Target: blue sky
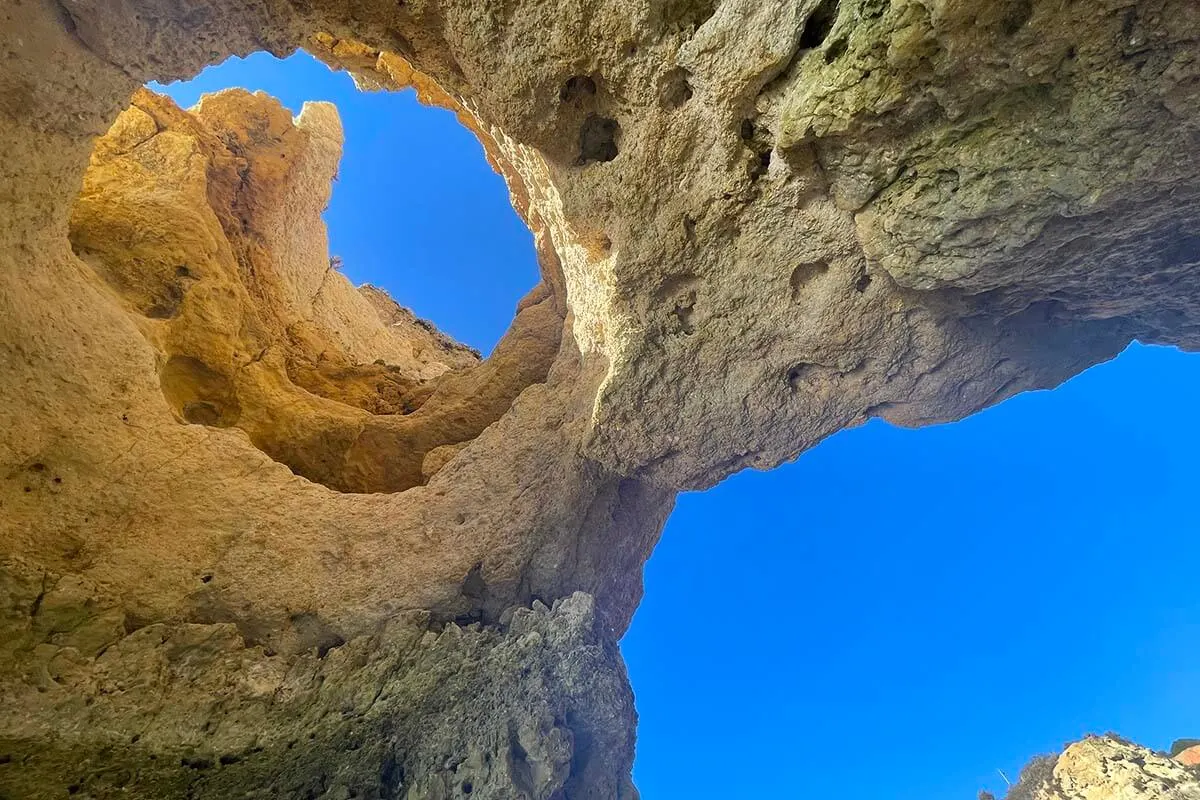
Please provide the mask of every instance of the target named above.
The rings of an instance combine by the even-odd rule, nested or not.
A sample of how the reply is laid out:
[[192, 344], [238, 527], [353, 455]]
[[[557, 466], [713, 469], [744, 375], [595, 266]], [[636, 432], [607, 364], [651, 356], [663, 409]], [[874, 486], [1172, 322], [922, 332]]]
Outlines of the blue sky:
[[448, 111], [420, 106], [412, 90], [396, 93], [358, 92], [347, 74], [333, 72], [303, 51], [283, 62], [261, 51], [244, 60], [233, 58], [185, 83], [150, 87], [167, 93], [187, 109], [205, 93], [235, 86], [268, 92], [297, 114], [305, 101], [320, 100], [336, 103], [347, 139], [333, 196], [325, 217], [329, 229], [331, 253], [343, 257], [343, 272], [352, 282], [385, 285], [395, 298], [458, 339], [488, 353], [512, 321], [518, 300], [540, 280], [531, 234], [511, 206], [503, 180], [486, 163], [481, 145]]
[[[708, 492], [683, 495], [646, 570], [647, 596], [622, 644], [641, 715], [635, 778], [645, 800], [684, 798], [836, 798], [840, 800], [963, 800], [986, 788], [1000, 795], [1028, 758], [1089, 732], [1113, 730], [1160, 749], [1176, 738], [1200, 734], [1200, 609], [1200, 493], [1197, 489], [1200, 425], [1192, 415], [1200, 395], [1200, 356], [1134, 345], [1116, 361], [1094, 368], [1054, 391], [1023, 395], [959, 423], [906, 432], [878, 421], [840, 434], [772, 473], [741, 473]], [[503, 183], [485, 164], [480, 146], [447, 112], [418, 106], [411, 92], [366, 95], [304, 54], [282, 62], [263, 54], [227, 63], [168, 91], [187, 107], [203, 92], [233, 86], [266, 90], [294, 110], [312, 98], [336, 102], [346, 129], [346, 152], [327, 218], [332, 246], [352, 281], [382, 284], [403, 304], [470, 344], [489, 350], [511, 320], [515, 303], [537, 280], [531, 238], [510, 207]]]
[[[646, 598], [623, 645], [642, 718], [635, 777], [647, 800], [678, 797], [969, 800], [983, 787], [999, 795], [1029, 757], [1091, 732], [1114, 730], [1158, 749], [1197, 732], [1200, 703], [1200, 592], [1200, 494], [1196, 487], [1200, 429], [1191, 413], [1200, 395], [1200, 357], [1166, 349], [1135, 346], [1114, 362], [1094, 368], [1052, 392], [1023, 395], [956, 424], [907, 432], [878, 421], [842, 433], [772, 473], [743, 472], [706, 493], [683, 495], [646, 570]], [[740, 783], [721, 786], [732, 773]]]

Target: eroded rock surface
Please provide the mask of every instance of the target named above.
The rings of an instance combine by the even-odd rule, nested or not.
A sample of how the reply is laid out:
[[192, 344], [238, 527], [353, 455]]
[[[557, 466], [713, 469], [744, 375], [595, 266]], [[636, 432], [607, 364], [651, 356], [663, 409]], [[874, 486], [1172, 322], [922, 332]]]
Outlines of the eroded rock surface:
[[[506, 616], [504, 630], [449, 624], [437, 634], [429, 630], [427, 614], [398, 615], [373, 634], [344, 641], [334, 639], [294, 660], [247, 645], [233, 624], [148, 625], [95, 656], [95, 642], [76, 629], [65, 647], [35, 646], [21, 683], [5, 699], [5, 729], [22, 728], [22, 737], [0, 736], [0, 796], [32, 800], [69, 796], [328, 798], [396, 798], [637, 797], [627, 776], [633, 748], [634, 703], [615, 644], [597, 626], [591, 597], [579, 593], [548, 607], [516, 608]], [[43, 606], [30, 619], [3, 621], [6, 655], [37, 639], [38, 628], [64, 624], [64, 609]], [[37, 582], [5, 586], [9, 593], [38, 591]], [[80, 696], [94, 701], [78, 708]]]
[[[871, 416], [911, 426], [958, 418], [1024, 390], [1054, 385], [1137, 339], [1200, 348], [1200, 159], [1200, 12], [1191, 0], [909, 0], [478, 2], [146, 0], [20, 0], [0, 9], [0, 499], [0, 602], [7, 632], [0, 659], [0, 786], [10, 793], [59, 792], [227, 797], [229, 785], [265, 797], [629, 797], [633, 710], [614, 647], [641, 595], [640, 573], [678, 490], [705, 487], [746, 466], [770, 467]], [[342, 142], [334, 109], [310, 104], [295, 121], [271, 99], [233, 90], [184, 111], [138, 87], [190, 75], [230, 54], [300, 47], [351, 73], [365, 89], [416, 87], [424, 101], [448, 107], [477, 135], [534, 234], [542, 273], [495, 352], [484, 361], [337, 274], [320, 220]], [[1126, 769], [1120, 783], [1066, 797], [1134, 796], [1142, 774]], [[329, 709], [346, 693], [343, 721]]]
[[1069, 746], [1059, 755], [1041, 757], [1030, 763], [1007, 795], [1006, 800], [1149, 800], [1193, 800], [1200, 797], [1200, 770], [1161, 753], [1157, 753], [1111, 735], [1090, 737]]
[[343, 140], [335, 109], [327, 104], [308, 104], [296, 121], [273, 99], [236, 90], [208, 96], [189, 114], [143, 90], [97, 145], [71, 220], [70, 238], [76, 254], [115, 290], [158, 353], [160, 382], [165, 399], [182, 422], [244, 430], [256, 446], [303, 477], [341, 491], [398, 491], [423, 483], [432, 474], [422, 469], [426, 455], [436, 448], [468, 442], [505, 412], [522, 388], [544, 379], [558, 346], [562, 322], [544, 290], [517, 315], [512, 331], [486, 364], [374, 289], [352, 287], [329, 254], [321, 212], [327, 204]]

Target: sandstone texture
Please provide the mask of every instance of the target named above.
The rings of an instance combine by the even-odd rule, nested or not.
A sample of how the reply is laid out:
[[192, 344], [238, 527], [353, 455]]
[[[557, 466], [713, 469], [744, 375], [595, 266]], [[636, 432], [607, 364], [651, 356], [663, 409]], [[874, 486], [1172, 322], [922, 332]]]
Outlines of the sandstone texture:
[[1180, 763], [1191, 767], [1200, 766], [1200, 743], [1195, 740], [1179, 740], [1173, 744], [1170, 752], [1173, 758]]
[[[960, 418], [1021, 391], [1053, 386], [1135, 340], [1200, 349], [1200, 7], [1191, 0], [608, 0], [580, 2], [437, 0], [13, 0], [0, 8], [0, 708], [0, 797], [189, 797], [616, 798], [632, 797], [633, 701], [615, 646], [641, 597], [641, 572], [678, 491], [707, 487], [743, 467], [769, 468], [872, 416], [914, 426]], [[184, 111], [140, 86], [190, 76], [230, 55], [307, 49], [372, 91], [415, 87], [423, 101], [452, 109], [478, 137], [534, 235], [542, 274], [488, 359], [454, 343], [373, 287], [353, 287], [339, 272], [321, 221], [343, 142], [335, 108], [309, 103], [295, 119], [271, 98], [231, 89]], [[1190, 769], [1112, 739], [1077, 743], [1054, 760], [1054, 777], [1023, 780], [1029, 798], [1194, 797]]]
[[1067, 747], [1060, 755], [1036, 758], [1023, 772], [1018, 782], [1007, 795], [1006, 800], [1136, 800], [1155, 798], [1159, 800], [1192, 800], [1200, 797], [1200, 772], [1193, 766], [1182, 764], [1163, 753], [1157, 753], [1111, 735], [1091, 737]]

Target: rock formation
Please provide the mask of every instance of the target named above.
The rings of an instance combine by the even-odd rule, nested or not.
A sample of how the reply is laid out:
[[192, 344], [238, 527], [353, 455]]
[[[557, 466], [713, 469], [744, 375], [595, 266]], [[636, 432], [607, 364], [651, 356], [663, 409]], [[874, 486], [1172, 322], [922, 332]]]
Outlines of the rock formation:
[[1191, 767], [1200, 766], [1200, 741], [1194, 740], [1177, 740], [1172, 746], [1170, 754], [1174, 759], [1183, 764]]
[[1061, 754], [1041, 757], [1031, 762], [1007, 795], [1006, 800], [1108, 800], [1112, 798], [1171, 800], [1193, 800], [1200, 797], [1200, 774], [1195, 767], [1180, 762], [1162, 753], [1156, 753], [1110, 734], [1102, 737], [1089, 737], [1066, 748]]
[[[910, 426], [959, 418], [1023, 390], [1052, 386], [1137, 340], [1200, 348], [1200, 7], [1190, 0], [799, 0], [602, 0], [586, 3], [296, 0], [17, 0], [0, 9], [0, 716], [0, 796], [278, 797], [632, 798], [633, 702], [615, 646], [641, 596], [640, 572], [679, 490], [705, 487], [746, 466], [768, 468], [871, 416]], [[415, 86], [424, 100], [453, 109], [477, 135], [535, 236], [542, 274], [494, 354], [482, 361], [371, 289], [354, 290], [331, 261], [320, 219], [342, 144], [334, 109], [312, 103], [294, 120], [269, 98], [230, 90], [186, 112], [139, 86], [192, 75], [229, 55], [305, 48], [372, 88]], [[1196, 797], [1195, 773], [1110, 740], [1087, 740], [1056, 759], [1053, 781], [1022, 781], [1035, 798], [1100, 798], [1160, 779], [1171, 797]]]

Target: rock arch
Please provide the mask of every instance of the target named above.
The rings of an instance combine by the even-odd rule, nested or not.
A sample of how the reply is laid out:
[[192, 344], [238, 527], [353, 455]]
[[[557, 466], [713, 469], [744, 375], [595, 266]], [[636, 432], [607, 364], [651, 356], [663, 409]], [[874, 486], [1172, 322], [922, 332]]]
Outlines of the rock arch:
[[[678, 489], [704, 487], [745, 466], [766, 468], [871, 415], [912, 426], [960, 417], [1023, 390], [1053, 385], [1138, 339], [1193, 348], [1199, 344], [1200, 257], [1188, 232], [1197, 226], [1200, 17], [1187, 0], [1157, 0], [1079, 11], [1072, 4], [897, 1], [541, 4], [284, 2], [23, 0], [0, 11], [0, 207], [0, 420], [5, 712], [0, 789], [19, 796], [108, 795], [127, 785], [147, 796], [222, 795], [233, 785], [285, 796], [631, 797], [632, 701], [614, 645], [640, 597], [640, 572]], [[379, 476], [407, 475], [390, 494], [343, 494], [304, 480], [266, 455], [234, 421], [255, 411], [229, 377], [188, 348], [155, 348], [121, 297], [76, 252], [94, 254], [108, 223], [99, 219], [72, 243], [71, 216], [96, 145], [143, 82], [187, 77], [231, 54], [308, 48], [367, 82], [416, 86], [429, 101], [451, 105], [480, 136], [536, 236], [545, 281], [527, 306], [544, 360], [500, 363], [456, 396], [499, 398], [451, 437], [408, 446], [422, 461], [397, 466], [395, 439], [372, 438]], [[192, 124], [161, 110], [141, 94], [133, 103], [159, 133]], [[171, 319], [179, 299], [171, 292], [145, 295], [141, 318]]]

